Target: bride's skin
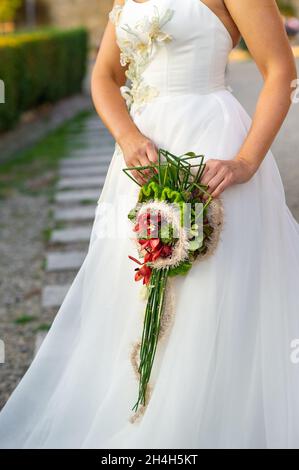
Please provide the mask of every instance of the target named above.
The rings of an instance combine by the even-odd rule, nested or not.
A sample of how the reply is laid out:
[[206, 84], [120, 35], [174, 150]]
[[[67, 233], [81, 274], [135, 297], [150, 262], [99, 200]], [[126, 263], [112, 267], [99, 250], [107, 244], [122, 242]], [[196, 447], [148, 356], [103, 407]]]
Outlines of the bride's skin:
[[[204, 3], [214, 11], [224, 23], [230, 33], [235, 45], [241, 34], [245, 40], [252, 56], [263, 76], [264, 84], [258, 100], [251, 128], [243, 144], [235, 158], [231, 160], [208, 159], [202, 182], [209, 185], [209, 191], [215, 197], [219, 196], [223, 190], [234, 184], [247, 182], [255, 173], [271, 146], [285, 118], [291, 104], [292, 81], [297, 78], [295, 62], [277, 5], [275, 0], [204, 0]], [[94, 68], [91, 82], [93, 102], [100, 116], [122, 149], [127, 166], [146, 165], [157, 160], [157, 147], [151, 140], [141, 133], [130, 116], [125, 102], [120, 93], [119, 87], [126, 83], [125, 68], [120, 65], [120, 52], [116, 42], [114, 25], [108, 21]], [[124, 4], [123, 0], [115, 0], [114, 4]], [[139, 176], [135, 174], [136, 179], [143, 183]]]

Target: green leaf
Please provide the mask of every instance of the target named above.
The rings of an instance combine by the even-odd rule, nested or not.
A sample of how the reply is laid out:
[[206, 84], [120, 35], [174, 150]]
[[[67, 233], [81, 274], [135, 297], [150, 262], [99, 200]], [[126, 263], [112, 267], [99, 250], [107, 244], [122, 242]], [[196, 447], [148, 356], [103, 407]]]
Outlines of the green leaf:
[[181, 264], [176, 267], [170, 268], [169, 271], [169, 276], [184, 275], [185, 275], [188, 273], [192, 266], [192, 264], [191, 262], [187, 260], [188, 261], [183, 261]]
[[129, 221], [130, 220], [134, 221], [136, 219], [137, 211], [138, 211], [137, 208], [133, 208], [133, 210], [132, 208], [128, 214]]
[[161, 227], [160, 232], [160, 237], [163, 243], [170, 243], [172, 240], [173, 242], [173, 229], [171, 225], [172, 224], [165, 224]]
[[191, 251], [195, 251], [199, 249], [201, 247], [202, 241], [203, 240], [196, 238], [198, 239], [196, 239], [189, 241], [188, 249]]

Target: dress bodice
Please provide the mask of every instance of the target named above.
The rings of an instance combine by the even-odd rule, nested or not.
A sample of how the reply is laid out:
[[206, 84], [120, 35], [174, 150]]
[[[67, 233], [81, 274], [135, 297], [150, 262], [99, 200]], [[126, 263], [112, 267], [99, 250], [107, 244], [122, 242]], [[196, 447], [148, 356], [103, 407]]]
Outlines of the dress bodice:
[[225, 77], [225, 72], [228, 56], [233, 46], [231, 35], [216, 14], [200, 0], [148, 0], [142, 3], [138, 3], [134, 0], [126, 0], [123, 6], [115, 6], [108, 16], [115, 23], [117, 42], [121, 51], [121, 63], [128, 66], [126, 74], [131, 84], [120, 88], [129, 108], [139, 109], [154, 98], [172, 95], [193, 93], [206, 94], [218, 90], [226, 88]]

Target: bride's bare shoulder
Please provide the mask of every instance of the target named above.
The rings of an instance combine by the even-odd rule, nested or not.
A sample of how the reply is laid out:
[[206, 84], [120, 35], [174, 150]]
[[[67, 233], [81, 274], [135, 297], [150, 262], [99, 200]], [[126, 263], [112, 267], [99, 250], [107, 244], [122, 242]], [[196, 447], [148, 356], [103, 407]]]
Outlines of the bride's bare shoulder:
[[123, 6], [126, 2], [126, 0], [115, 0], [113, 1], [112, 10], [115, 7], [119, 6]]

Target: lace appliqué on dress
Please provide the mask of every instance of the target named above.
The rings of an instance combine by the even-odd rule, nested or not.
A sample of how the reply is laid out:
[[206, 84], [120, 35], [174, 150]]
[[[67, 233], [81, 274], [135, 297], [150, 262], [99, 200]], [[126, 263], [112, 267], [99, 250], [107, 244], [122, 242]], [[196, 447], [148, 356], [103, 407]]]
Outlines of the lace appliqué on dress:
[[115, 26], [118, 25], [121, 12], [122, 12], [123, 6], [124, 5], [114, 5], [114, 6], [110, 12], [109, 13], [109, 19]]
[[163, 31], [164, 25], [172, 19], [175, 10], [167, 9], [162, 15], [159, 11], [158, 7], [154, 5], [154, 13], [151, 17], [145, 16], [135, 23], [133, 27], [128, 24], [120, 25], [120, 16], [123, 6], [115, 5], [109, 15], [116, 26], [118, 26], [127, 33], [124, 37], [117, 34], [117, 43], [121, 51], [120, 58], [120, 62], [122, 66], [128, 65], [125, 75], [131, 82], [130, 86], [122, 86], [120, 90], [130, 112], [134, 103], [134, 109], [137, 113], [141, 112], [144, 105], [155, 97], [159, 95], [159, 90], [155, 87], [151, 86], [145, 82], [142, 74], [157, 51], [163, 44], [169, 42], [173, 39], [171, 35]]

